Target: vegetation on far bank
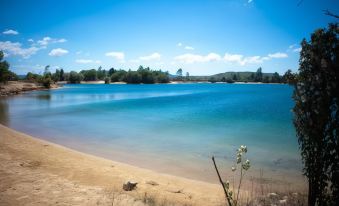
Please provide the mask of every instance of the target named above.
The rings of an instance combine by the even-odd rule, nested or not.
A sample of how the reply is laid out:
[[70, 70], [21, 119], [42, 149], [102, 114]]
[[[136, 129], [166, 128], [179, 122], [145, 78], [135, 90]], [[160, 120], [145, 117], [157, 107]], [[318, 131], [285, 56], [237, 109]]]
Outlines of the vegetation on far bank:
[[50, 66], [46, 65], [44, 72], [40, 74], [29, 72], [24, 76], [21, 75], [21, 79], [17, 74], [9, 70], [9, 63], [6, 61], [2, 61], [4, 56], [2, 51], [0, 51], [0, 83], [5, 83], [8, 81], [25, 80], [37, 83], [49, 89], [53, 83], [61, 82], [65, 82], [73, 84], [80, 83], [83, 81], [103, 81], [107, 84], [117, 82], [123, 82], [131, 84], [140, 84], [169, 83], [170, 81], [187, 82], [209, 82], [213, 83], [218, 82], [232, 83], [237, 82], [245, 82], [280, 83], [290, 83], [294, 77], [290, 69], [282, 76], [277, 73], [263, 73], [261, 67], [258, 68], [256, 72], [228, 72], [207, 76], [190, 76], [187, 71], [183, 76], [183, 71], [180, 67], [174, 76], [170, 74], [161, 70], [153, 70], [148, 67], [139, 66], [139, 67], [136, 71], [129, 69], [128, 71], [120, 69], [111, 68], [108, 70], [102, 69], [101, 65], [98, 69], [81, 70], [80, 72], [75, 71], [65, 72], [63, 68], [58, 69], [57, 68], [53, 74], [50, 70]]

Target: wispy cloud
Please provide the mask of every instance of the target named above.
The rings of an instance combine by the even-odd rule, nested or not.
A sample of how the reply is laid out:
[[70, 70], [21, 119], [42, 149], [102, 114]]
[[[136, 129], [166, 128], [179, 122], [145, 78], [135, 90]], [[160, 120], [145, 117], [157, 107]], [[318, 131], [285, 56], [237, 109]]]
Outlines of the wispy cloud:
[[220, 61], [233, 64], [237, 64], [243, 66], [247, 64], [257, 64], [262, 63], [265, 61], [276, 58], [286, 58], [289, 56], [285, 53], [277, 52], [278, 53], [269, 54], [266, 56], [251, 56], [245, 57], [244, 55], [238, 54], [233, 54], [227, 53], [222, 57], [218, 54], [214, 53], [210, 53], [206, 55], [201, 55], [188, 53], [174, 57], [174, 60], [183, 63], [189, 63], [187, 64], [196, 63], [202, 63], [207, 62]]
[[56, 48], [58, 49], [52, 49], [49, 53], [48, 55], [50, 56], [59, 57], [67, 54], [68, 52], [69, 54], [69, 51], [61, 48]]
[[159, 60], [161, 59], [161, 55], [159, 53], [155, 52], [156, 53], [153, 53], [147, 56], [143, 56], [139, 57], [140, 60], [147, 61], [155, 60]]
[[292, 49], [296, 47], [298, 45], [296, 44], [291, 44], [293, 45], [289, 45], [289, 49]]
[[125, 54], [122, 52], [118, 52], [115, 51], [111, 52], [107, 52], [105, 55], [105, 56], [110, 57], [112, 57], [121, 62], [124, 62], [125, 60]]
[[21, 56], [21, 57], [26, 59], [31, 57], [33, 55], [39, 50], [42, 49], [34, 46], [27, 48], [23, 48], [21, 43], [17, 42], [6, 41], [4, 42], [0, 41], [0, 50], [6, 52], [7, 56], [13, 55], [16, 56]]
[[269, 58], [287, 58], [288, 56], [286, 53], [278, 52], [277, 53], [269, 54], [268, 55]]
[[217, 61], [221, 60], [221, 56], [215, 53], [210, 53], [204, 56], [205, 55], [200, 55], [188, 53], [186, 54], [185, 54], [174, 57], [174, 60], [184, 63], [189, 63], [187, 64], [196, 63], [200, 63], [204, 62]]
[[194, 48], [190, 46], [185, 46], [185, 49], [188, 50], [194, 50]]
[[99, 60], [85, 59], [76, 59], [75, 62], [81, 64], [89, 64], [94, 63], [99, 64], [102, 62]]
[[248, 0], [248, 3], [250, 3], [254, 0]]
[[63, 38], [59, 39], [49, 37], [45, 37], [42, 39], [37, 41], [37, 44], [41, 46], [47, 46], [48, 44], [55, 43], [63, 43], [67, 41], [67, 40]]
[[298, 45], [297, 44], [293, 44], [289, 46], [287, 51], [292, 52], [300, 52], [301, 51], [301, 47], [297, 47]]
[[6, 35], [18, 35], [19, 33], [20, 32], [10, 29], [3, 31], [2, 33]]
[[301, 52], [302, 48], [300, 47], [298, 48], [293, 49], [293, 52]]
[[184, 43], [179, 42], [177, 45], [178, 47], [182, 47], [187, 50], [194, 50], [194, 47], [187, 45], [182, 44]]

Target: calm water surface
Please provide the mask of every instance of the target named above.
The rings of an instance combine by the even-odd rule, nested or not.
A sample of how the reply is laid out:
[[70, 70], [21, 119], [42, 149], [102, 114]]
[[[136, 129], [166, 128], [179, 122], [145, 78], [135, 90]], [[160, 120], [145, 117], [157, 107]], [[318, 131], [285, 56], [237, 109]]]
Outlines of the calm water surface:
[[213, 154], [224, 162], [223, 166], [227, 167], [232, 164], [234, 150], [242, 144], [249, 146], [248, 158], [252, 161], [253, 170], [264, 168], [272, 173], [285, 172], [292, 174], [300, 174], [301, 164], [298, 151], [298, 146], [292, 122], [293, 115], [291, 111], [293, 104], [291, 97], [293, 88], [287, 85], [215, 84], [157, 84], [155, 85], [66, 85], [60, 89], [45, 91], [37, 91], [11, 97], [0, 98], [0, 122], [10, 127], [37, 137], [70, 147], [78, 150], [170, 174], [179, 175], [208, 181], [215, 177], [210, 158]]

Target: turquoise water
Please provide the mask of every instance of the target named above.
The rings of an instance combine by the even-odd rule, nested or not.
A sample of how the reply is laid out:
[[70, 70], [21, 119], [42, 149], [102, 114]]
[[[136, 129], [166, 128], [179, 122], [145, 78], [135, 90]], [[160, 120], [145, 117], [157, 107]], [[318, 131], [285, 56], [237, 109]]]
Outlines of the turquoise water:
[[35, 91], [12, 97], [0, 98], [0, 119], [1, 123], [18, 130], [71, 148], [112, 159], [171, 174], [180, 175], [203, 180], [209, 180], [215, 177], [210, 158], [213, 154], [223, 162], [223, 166], [228, 167], [231, 163], [235, 149], [243, 144], [249, 147], [248, 157], [253, 165], [252, 169], [264, 168], [273, 172], [284, 171], [294, 174], [300, 174], [301, 163], [299, 157], [298, 146], [292, 122], [293, 115], [290, 110], [293, 106], [292, 94], [293, 88], [287, 85], [243, 84], [157, 84], [155, 85], [66, 85], [62, 88], [48, 91]]

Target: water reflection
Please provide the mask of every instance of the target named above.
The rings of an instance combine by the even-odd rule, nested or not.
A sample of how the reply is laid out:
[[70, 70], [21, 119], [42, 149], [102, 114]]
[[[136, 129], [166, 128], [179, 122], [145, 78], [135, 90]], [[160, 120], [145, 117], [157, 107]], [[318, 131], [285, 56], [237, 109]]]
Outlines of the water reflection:
[[44, 100], [49, 101], [51, 100], [51, 94], [49, 93], [43, 93], [45, 94], [40, 94], [36, 95], [36, 98], [40, 100]]
[[7, 101], [4, 99], [0, 99], [0, 123], [7, 126], [9, 125], [9, 107]]

